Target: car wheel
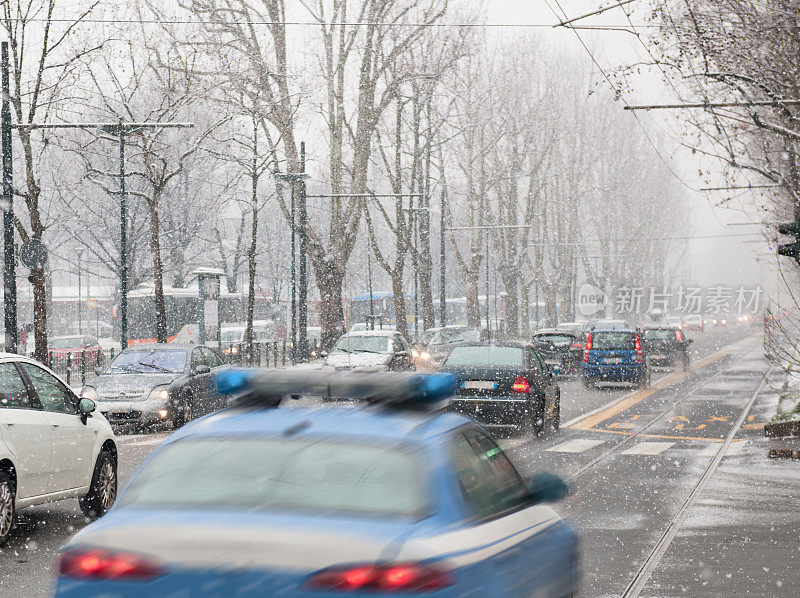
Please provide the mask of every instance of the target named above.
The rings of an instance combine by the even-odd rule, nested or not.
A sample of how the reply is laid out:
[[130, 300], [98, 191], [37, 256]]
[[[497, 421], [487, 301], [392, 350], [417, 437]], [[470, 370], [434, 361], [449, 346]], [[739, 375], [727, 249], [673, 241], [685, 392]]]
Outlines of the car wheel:
[[15, 513], [15, 505], [14, 486], [12, 480], [6, 473], [0, 472], [0, 546], [4, 545], [10, 537], [13, 525]]
[[117, 494], [117, 470], [116, 463], [110, 452], [102, 450], [98, 457], [95, 467], [89, 492], [79, 499], [79, 505], [84, 515], [90, 519], [99, 518], [107, 512], [115, 502]]
[[184, 392], [180, 401], [179, 405], [175, 410], [173, 417], [173, 429], [178, 429], [187, 423], [192, 420], [193, 415], [192, 412], [192, 397], [190, 393]]
[[545, 431], [546, 419], [546, 409], [544, 399], [542, 399], [538, 404], [536, 409], [534, 411], [534, 416], [532, 421], [533, 427], [533, 435], [538, 437], [543, 435]]

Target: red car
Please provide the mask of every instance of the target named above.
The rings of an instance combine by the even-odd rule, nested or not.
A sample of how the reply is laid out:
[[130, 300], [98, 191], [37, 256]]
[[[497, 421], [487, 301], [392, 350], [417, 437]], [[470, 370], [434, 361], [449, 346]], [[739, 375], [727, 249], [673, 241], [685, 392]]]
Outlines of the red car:
[[72, 335], [68, 336], [53, 337], [50, 342], [51, 366], [62, 369], [68, 366], [73, 369], [79, 369], [83, 362], [88, 369], [102, 364], [103, 359], [102, 350], [96, 338], [86, 335]]

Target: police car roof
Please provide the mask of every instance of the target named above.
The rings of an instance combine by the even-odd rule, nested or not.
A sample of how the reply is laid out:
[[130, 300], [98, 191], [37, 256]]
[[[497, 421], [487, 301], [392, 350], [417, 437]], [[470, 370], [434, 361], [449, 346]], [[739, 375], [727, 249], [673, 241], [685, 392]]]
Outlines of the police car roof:
[[333, 437], [371, 439], [398, 443], [407, 440], [423, 440], [434, 437], [469, 423], [470, 419], [454, 414], [428, 414], [369, 407], [358, 408], [324, 407], [315, 408], [295, 407], [268, 409], [248, 407], [238, 408], [232, 407], [192, 421], [169, 437], [168, 442], [188, 438], [223, 436], [228, 437], [262, 435], [282, 435], [288, 437], [301, 434], [328, 435]]

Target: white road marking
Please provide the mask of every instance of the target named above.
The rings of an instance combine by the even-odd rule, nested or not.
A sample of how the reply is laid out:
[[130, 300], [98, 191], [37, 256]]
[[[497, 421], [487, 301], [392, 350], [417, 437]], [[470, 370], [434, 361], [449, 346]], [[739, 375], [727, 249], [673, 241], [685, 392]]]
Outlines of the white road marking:
[[167, 438], [166, 434], [162, 436], [143, 438], [137, 436], [129, 437], [118, 437], [117, 441], [118, 443], [126, 446], [147, 446], [156, 445], [162, 443]]
[[[745, 444], [744, 442], [736, 442], [730, 444], [723, 456], [735, 456], [740, 454]], [[720, 443], [713, 443], [702, 449], [698, 454], [705, 457], [712, 457], [716, 455], [720, 448]]]
[[546, 451], [569, 453], [581, 453], [604, 443], [605, 441], [601, 440], [585, 439], [573, 439], [546, 449]]
[[665, 451], [674, 445], [674, 442], [640, 442], [632, 447], [621, 452], [622, 455], [657, 455]]

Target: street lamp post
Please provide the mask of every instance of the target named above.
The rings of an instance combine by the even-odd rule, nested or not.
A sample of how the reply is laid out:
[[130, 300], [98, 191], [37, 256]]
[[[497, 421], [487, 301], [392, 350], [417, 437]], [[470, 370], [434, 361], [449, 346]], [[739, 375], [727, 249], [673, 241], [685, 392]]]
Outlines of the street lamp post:
[[419, 274], [418, 259], [418, 220], [416, 217], [417, 214], [427, 214], [430, 210], [426, 207], [408, 208], [403, 208], [403, 211], [410, 213], [413, 238], [413, 242], [412, 260], [414, 268], [414, 334], [415, 340], [418, 339], [419, 302], [418, 299]]
[[[291, 284], [291, 322], [290, 326], [292, 346], [291, 351], [291, 364], [297, 363], [298, 327], [300, 328], [300, 359], [305, 360], [305, 347], [307, 335], [307, 293], [306, 266], [306, 206], [305, 179], [309, 177], [305, 172], [305, 145], [301, 142], [301, 172], [295, 173], [278, 173], [274, 175], [276, 180], [288, 182], [291, 186], [290, 214], [291, 244], [291, 266], [290, 270]], [[300, 257], [301, 261], [300, 270], [300, 316], [298, 319], [298, 309], [296, 283], [295, 256], [295, 184], [298, 180], [301, 184], [300, 193]]]
[[81, 267], [81, 263], [83, 254], [82, 250], [77, 253], [77, 263], [78, 285], [78, 329], [79, 335], [82, 335], [82, 304]]

